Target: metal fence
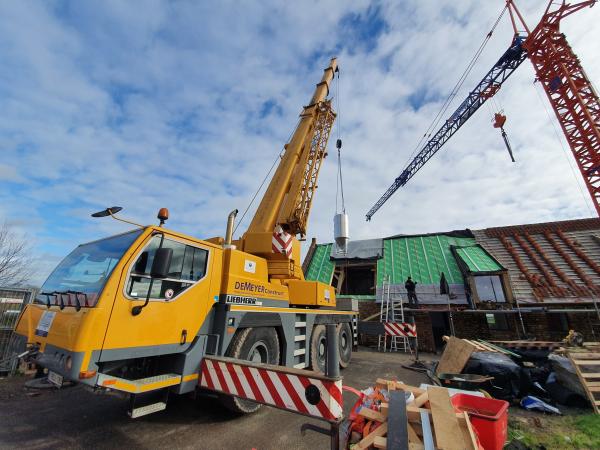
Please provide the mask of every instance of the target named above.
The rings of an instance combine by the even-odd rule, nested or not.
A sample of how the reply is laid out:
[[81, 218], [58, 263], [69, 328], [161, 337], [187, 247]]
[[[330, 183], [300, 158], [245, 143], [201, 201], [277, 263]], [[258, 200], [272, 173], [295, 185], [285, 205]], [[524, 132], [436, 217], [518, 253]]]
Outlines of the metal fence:
[[33, 299], [36, 293], [36, 289], [32, 289], [0, 287], [0, 374], [13, 374], [17, 367], [18, 361], [10, 358], [10, 345], [14, 330], [19, 316], [25, 305]]

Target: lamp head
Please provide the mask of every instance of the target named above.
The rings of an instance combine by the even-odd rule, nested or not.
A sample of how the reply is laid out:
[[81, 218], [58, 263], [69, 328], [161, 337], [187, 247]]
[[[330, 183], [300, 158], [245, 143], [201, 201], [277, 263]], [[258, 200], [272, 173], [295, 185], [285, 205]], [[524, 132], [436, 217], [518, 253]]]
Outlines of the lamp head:
[[117, 213], [123, 209], [122, 207], [117, 206], [113, 206], [101, 211], [91, 214], [91, 217], [98, 218], [102, 217], [106, 217]]

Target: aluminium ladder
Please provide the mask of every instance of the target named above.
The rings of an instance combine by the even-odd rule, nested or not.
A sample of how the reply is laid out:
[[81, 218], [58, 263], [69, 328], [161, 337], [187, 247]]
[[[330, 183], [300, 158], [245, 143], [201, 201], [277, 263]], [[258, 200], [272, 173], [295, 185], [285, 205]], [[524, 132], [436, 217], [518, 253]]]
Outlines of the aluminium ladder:
[[[398, 301], [392, 300], [390, 285], [390, 275], [385, 275], [383, 279], [382, 288], [382, 294], [380, 312], [380, 322], [385, 322], [404, 323], [405, 319], [402, 298]], [[389, 351], [409, 351], [412, 355], [412, 349], [409, 342], [409, 338], [405, 336], [390, 336]], [[378, 350], [385, 352], [388, 347], [388, 336], [384, 331], [384, 334], [378, 336]]]

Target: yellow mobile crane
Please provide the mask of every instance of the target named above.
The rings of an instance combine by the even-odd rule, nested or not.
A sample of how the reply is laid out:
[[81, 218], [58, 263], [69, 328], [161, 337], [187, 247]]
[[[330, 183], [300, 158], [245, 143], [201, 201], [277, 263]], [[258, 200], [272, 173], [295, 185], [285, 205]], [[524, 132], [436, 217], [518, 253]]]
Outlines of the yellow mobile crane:
[[[349, 364], [355, 335], [356, 312], [337, 310], [334, 288], [323, 283], [305, 280], [301, 269], [299, 237], [304, 237], [319, 170], [326, 155], [326, 146], [335, 117], [327, 92], [338, 68], [334, 57], [325, 71], [308, 106], [303, 108], [297, 128], [284, 148], [281, 160], [249, 227], [240, 240], [232, 240], [236, 210], [229, 215], [225, 237], [202, 240], [167, 229], [163, 225], [168, 218], [168, 210], [160, 209], [160, 226], [139, 226], [132, 231], [79, 246], [60, 263], [45, 282], [35, 301], [24, 309], [16, 328], [15, 353], [24, 353], [39, 366], [47, 368], [50, 381], [60, 384], [66, 379], [96, 388], [107, 388], [131, 394], [132, 405], [144, 393], [187, 393], [198, 389], [200, 365], [205, 355], [227, 356], [257, 362], [323, 371], [325, 364], [325, 324], [337, 324], [340, 366]], [[224, 397], [226, 405], [239, 412], [254, 412], [260, 405], [234, 397]], [[134, 417], [165, 408], [165, 401], [130, 410]], [[116, 216], [120, 208], [112, 207], [93, 216]]]

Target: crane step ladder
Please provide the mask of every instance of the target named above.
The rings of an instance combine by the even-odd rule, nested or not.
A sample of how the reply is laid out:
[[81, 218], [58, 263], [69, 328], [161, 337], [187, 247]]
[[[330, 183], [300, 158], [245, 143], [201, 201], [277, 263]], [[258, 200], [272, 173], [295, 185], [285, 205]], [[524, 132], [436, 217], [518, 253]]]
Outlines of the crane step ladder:
[[409, 341], [409, 337], [416, 337], [416, 329], [414, 323], [406, 323], [405, 318], [404, 309], [402, 299], [398, 300], [392, 299], [390, 285], [390, 278], [388, 274], [383, 279], [380, 313], [380, 322], [383, 323], [383, 334], [378, 335], [378, 350], [383, 352], [388, 351], [400, 351], [414, 353]]
[[307, 343], [306, 334], [307, 336], [306, 327], [306, 314], [296, 314], [295, 317], [294, 351], [294, 362], [293, 367], [297, 369], [303, 369], [307, 367]]

